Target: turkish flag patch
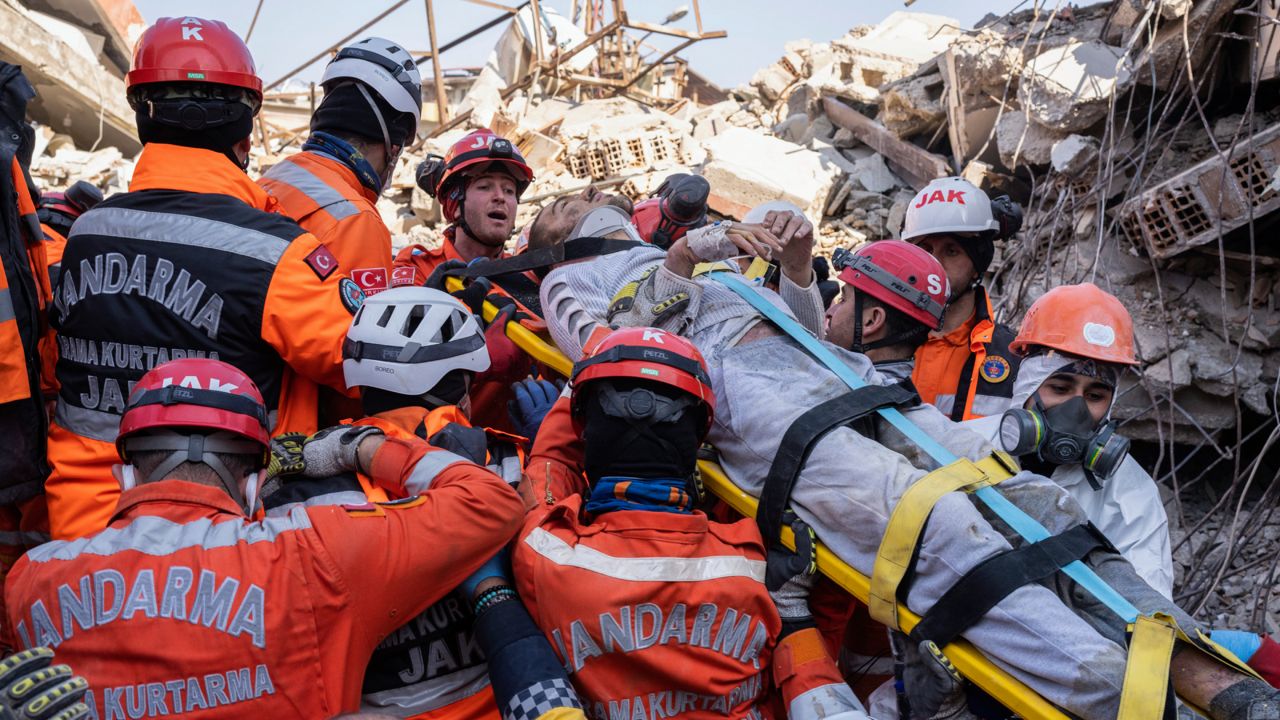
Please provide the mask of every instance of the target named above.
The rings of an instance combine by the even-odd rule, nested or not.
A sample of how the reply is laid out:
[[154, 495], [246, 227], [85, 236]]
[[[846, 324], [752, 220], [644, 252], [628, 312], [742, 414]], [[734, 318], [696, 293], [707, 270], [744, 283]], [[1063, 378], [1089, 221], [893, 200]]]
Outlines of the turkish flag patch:
[[365, 293], [369, 295], [388, 289], [388, 270], [383, 267], [357, 269], [351, 272], [350, 276]]
[[391, 278], [391, 286], [395, 287], [416, 285], [416, 268], [409, 266], [402, 266], [393, 268]]
[[320, 245], [303, 259], [321, 281], [326, 279], [338, 269], [338, 262], [335, 256], [325, 247]]

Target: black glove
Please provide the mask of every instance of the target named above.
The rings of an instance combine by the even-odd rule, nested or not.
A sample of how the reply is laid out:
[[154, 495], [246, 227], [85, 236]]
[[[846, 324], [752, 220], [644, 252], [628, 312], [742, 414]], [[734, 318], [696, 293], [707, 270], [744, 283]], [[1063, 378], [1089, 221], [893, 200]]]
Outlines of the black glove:
[[912, 718], [931, 718], [939, 714], [948, 716], [962, 708], [967, 701], [963, 689], [963, 679], [952, 664], [933, 641], [925, 640], [917, 643], [901, 632], [891, 631], [890, 641], [894, 654], [903, 664], [903, 683]]
[[20, 652], [0, 661], [0, 720], [80, 720], [91, 716], [90, 710], [82, 700], [89, 686], [85, 679], [75, 675], [69, 666], [64, 664], [53, 665], [54, 652], [48, 648], [38, 647]]
[[437, 266], [428, 277], [423, 285], [430, 288], [447, 292], [445, 285], [445, 280], [450, 272], [467, 266], [467, 263], [457, 259], [449, 259]]
[[812, 529], [788, 510], [784, 517], [784, 523], [790, 525], [795, 536], [796, 551], [792, 551], [775, 542], [771, 545], [767, 555], [765, 584], [783, 622], [782, 638], [799, 629], [814, 626], [813, 619], [808, 603], [809, 595], [816, 576], [816, 536]]
[[270, 459], [267, 468], [267, 478], [272, 479], [301, 473], [307, 468], [303, 456], [303, 446], [306, 440], [306, 435], [302, 433], [285, 433], [272, 438], [269, 448]]
[[301, 471], [302, 476], [313, 478], [327, 478], [346, 472], [359, 471], [358, 450], [361, 441], [367, 436], [383, 434], [381, 430], [372, 426], [349, 425], [340, 425], [321, 430], [306, 439], [302, 446], [302, 456], [304, 467]]
[[435, 154], [428, 154], [424, 160], [417, 165], [415, 172], [415, 180], [417, 185], [432, 198], [436, 198], [436, 192], [443, 176], [446, 165], [442, 156]]

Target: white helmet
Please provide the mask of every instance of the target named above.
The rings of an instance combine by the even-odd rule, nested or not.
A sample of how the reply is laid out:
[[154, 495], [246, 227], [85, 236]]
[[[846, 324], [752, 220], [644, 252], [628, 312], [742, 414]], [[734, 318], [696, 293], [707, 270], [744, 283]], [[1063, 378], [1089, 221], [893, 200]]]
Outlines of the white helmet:
[[987, 195], [973, 184], [960, 177], [946, 177], [933, 180], [914, 197], [906, 212], [901, 239], [908, 241], [926, 235], [942, 233], [980, 233], [1000, 230], [1000, 224], [993, 215], [991, 202]]
[[[413, 114], [415, 127], [421, 118], [422, 95], [420, 72], [410, 53], [394, 42], [379, 37], [369, 37], [342, 48], [326, 67], [321, 82], [322, 86], [328, 88], [330, 83], [342, 79], [351, 79], [360, 81], [370, 87], [392, 107], [401, 112]], [[379, 116], [379, 122], [385, 126], [385, 119]]]
[[443, 291], [422, 287], [398, 287], [368, 297], [353, 319], [343, 349], [343, 371], [347, 387], [368, 387], [408, 396], [419, 396], [433, 389], [447, 373], [458, 369], [481, 372], [489, 368], [490, 362], [483, 332], [475, 315], [457, 299]]

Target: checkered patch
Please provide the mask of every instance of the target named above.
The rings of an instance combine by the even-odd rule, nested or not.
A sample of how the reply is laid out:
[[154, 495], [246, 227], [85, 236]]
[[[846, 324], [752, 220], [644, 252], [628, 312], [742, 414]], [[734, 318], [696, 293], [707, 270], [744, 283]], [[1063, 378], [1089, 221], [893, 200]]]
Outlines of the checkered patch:
[[503, 715], [504, 720], [533, 720], [554, 709], [568, 707], [582, 709], [576, 693], [567, 681], [558, 678], [541, 681], [532, 686], [519, 691], [509, 702]]

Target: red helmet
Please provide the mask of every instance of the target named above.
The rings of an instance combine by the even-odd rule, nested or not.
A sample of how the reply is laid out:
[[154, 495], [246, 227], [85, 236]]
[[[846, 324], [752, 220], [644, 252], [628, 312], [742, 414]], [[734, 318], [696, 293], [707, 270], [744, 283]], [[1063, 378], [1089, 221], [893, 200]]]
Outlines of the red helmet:
[[252, 94], [261, 102], [263, 81], [257, 74], [253, 57], [244, 42], [221, 21], [190, 17], [175, 18], [167, 17], [158, 20], [142, 34], [135, 47], [132, 69], [126, 75], [126, 92], [140, 85], [175, 82], [203, 82], [243, 88]]
[[864, 292], [888, 306], [896, 309], [934, 330], [941, 329], [945, 307], [950, 294], [948, 278], [940, 262], [928, 252], [912, 244], [897, 240], [883, 240], [864, 245], [856, 251], [836, 260], [836, 265], [842, 268], [838, 277], [860, 292]]
[[265, 403], [255, 383], [240, 370], [225, 362], [209, 359], [183, 359], [165, 363], [147, 372], [134, 387], [120, 424], [116, 446], [122, 458], [126, 458], [125, 446], [127, 438], [149, 430], [170, 430], [180, 428], [200, 428], [234, 433], [266, 447], [269, 441]]
[[516, 184], [517, 197], [523, 194], [534, 178], [533, 171], [512, 142], [495, 134], [489, 129], [482, 128], [469, 133], [452, 146], [444, 157], [434, 165], [434, 175], [429, 182], [434, 188], [435, 196], [441, 203], [446, 220], [450, 222], [456, 222], [465, 193], [466, 183], [460, 181], [469, 173], [462, 172], [468, 168], [478, 169], [491, 163], [499, 163], [512, 177]]
[[715, 397], [711, 388], [705, 361], [696, 347], [684, 338], [660, 329], [635, 327], [619, 329], [606, 336], [587, 357], [575, 364], [571, 378], [573, 395], [572, 405], [575, 416], [581, 411], [577, 393], [591, 381], [608, 378], [631, 378], [656, 382], [676, 388], [697, 398], [706, 407], [706, 422], [704, 430], [709, 429], [715, 410]]

